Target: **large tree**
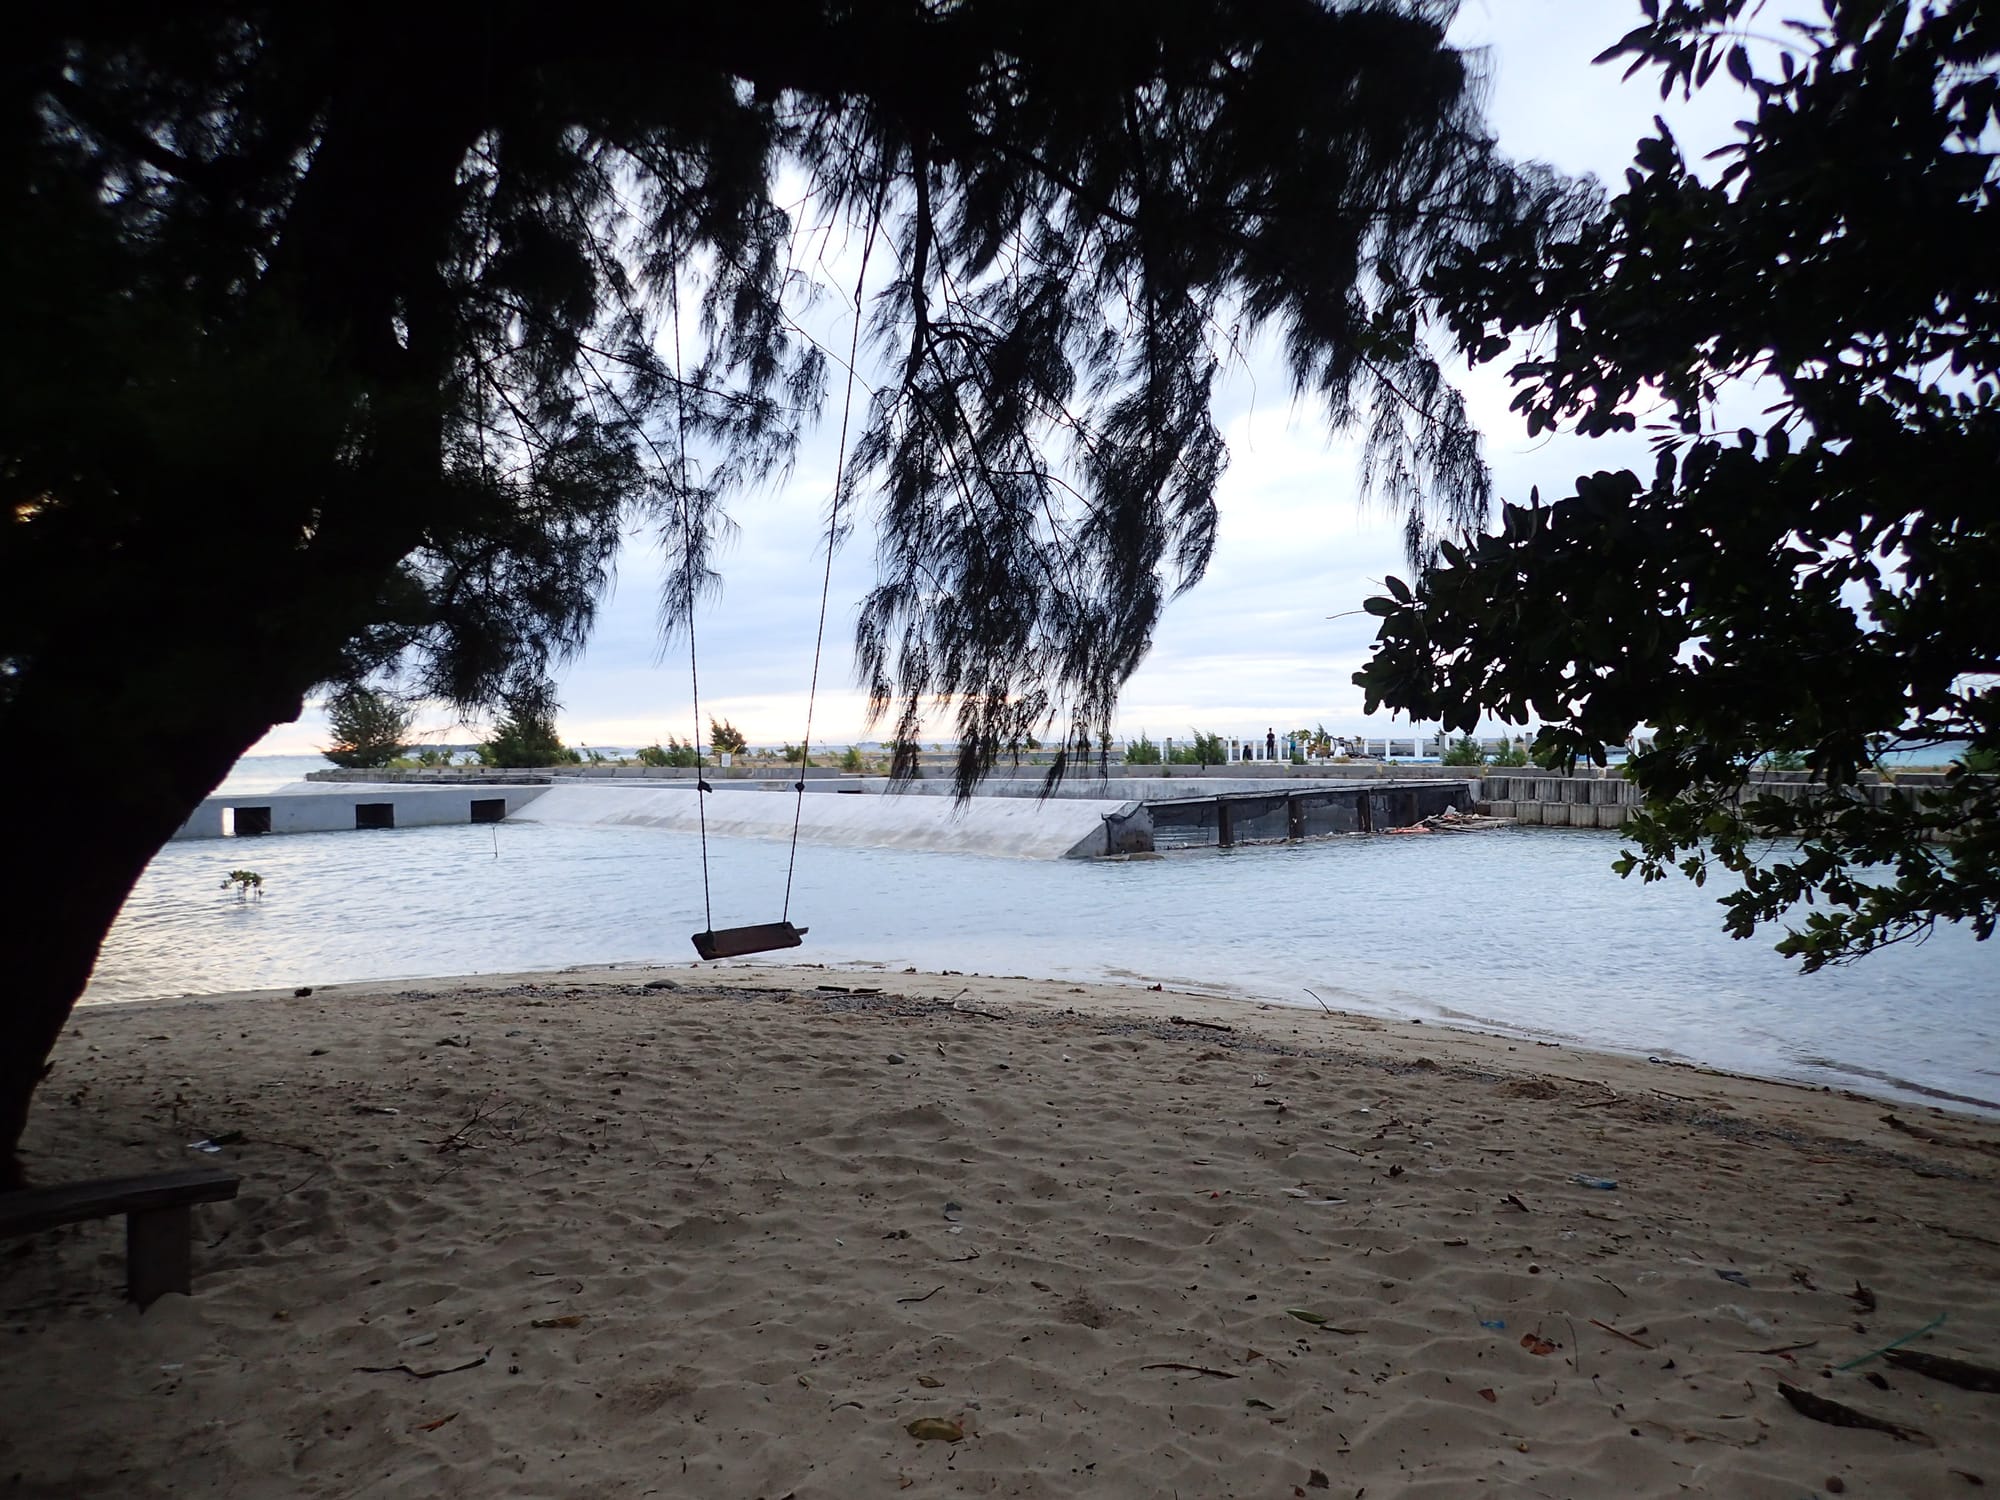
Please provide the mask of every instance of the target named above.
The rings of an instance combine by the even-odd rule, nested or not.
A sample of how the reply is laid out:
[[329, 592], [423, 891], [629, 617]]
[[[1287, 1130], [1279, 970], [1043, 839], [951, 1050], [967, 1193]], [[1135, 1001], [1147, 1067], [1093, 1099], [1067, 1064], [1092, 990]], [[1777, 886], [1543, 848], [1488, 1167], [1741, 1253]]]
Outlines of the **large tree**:
[[[1746, 0], [1645, 0], [1646, 22], [1606, 55], [1659, 71], [1663, 93], [1698, 88], [1722, 67], [1753, 94], [1755, 108], [1715, 167], [1691, 168], [1665, 126], [1640, 144], [1623, 192], [1585, 234], [1557, 245], [1502, 235], [1441, 268], [1431, 283], [1476, 358], [1495, 359], [1531, 336], [1512, 373], [1531, 434], [1569, 423], [1588, 436], [1629, 430], [1655, 412], [1653, 473], [1595, 472], [1554, 502], [1506, 506], [1500, 528], [1442, 545], [1413, 588], [1395, 580], [1369, 608], [1384, 617], [1374, 658], [1358, 678], [1372, 699], [1468, 731], [1483, 712], [1543, 723], [1542, 752], [1598, 760], [1643, 721], [1657, 734], [1628, 770], [1647, 798], [1622, 868], [1655, 880], [1675, 866], [1699, 880], [1716, 863], [1736, 874], [1724, 921], [1739, 938], [1772, 921], [1788, 924], [1778, 947], [1810, 970], [1962, 920], [1983, 940], [2000, 912], [2000, 617], [1993, 594], [2000, 563], [2000, 165], [1996, 165], [2000, 7], [1961, 0], [1924, 5], [1828, 0], [1820, 21], [1786, 23], [1761, 70], [1747, 45]], [[1908, 748], [1958, 762], [1942, 786], [1898, 787], [1867, 772], [1883, 755]], [[1743, 791], [1748, 771], [1768, 751], [1801, 754], [1812, 777], [1803, 797]], [[1764, 408], [1756, 429], [1718, 430], [1723, 402]]]
[[326, 711], [332, 743], [322, 747], [322, 755], [336, 766], [353, 769], [377, 768], [389, 765], [409, 748], [409, 732], [414, 713], [412, 707], [388, 694], [352, 682], [344, 685], [327, 700]]
[[1446, 0], [785, 0], [600, 6], [578, 15], [505, 0], [477, 5], [43, 7], [13, 28], [0, 86], [0, 484], [0, 780], [37, 774], [39, 748], [86, 725], [115, 727], [134, 763], [88, 796], [20, 808], [6, 843], [18, 926], [0, 1014], [0, 1154], [11, 1160], [34, 1081], [122, 901], [148, 859], [234, 760], [321, 684], [386, 678], [470, 710], [536, 683], [583, 639], [624, 524], [657, 525], [674, 560], [663, 616], [678, 623], [713, 580], [708, 550], [729, 491], [782, 465], [825, 388], [823, 355], [795, 329], [794, 201], [804, 196], [889, 272], [868, 326], [887, 370], [856, 440], [848, 493], [875, 505], [882, 573], [859, 624], [865, 680], [907, 744], [921, 705], [941, 695], [957, 711], [963, 784], [1028, 731], [1073, 744], [1102, 729], [1167, 597], [1202, 574], [1225, 447], [1209, 415], [1212, 379], [1237, 342], [1272, 328], [1300, 385], [1365, 433], [1380, 483], [1413, 516], [1473, 517], [1488, 500], [1473, 433], [1419, 333], [1422, 281], [1444, 250], [1563, 210], [1569, 189], [1501, 161], [1476, 113], [1476, 79], [1444, 39]]

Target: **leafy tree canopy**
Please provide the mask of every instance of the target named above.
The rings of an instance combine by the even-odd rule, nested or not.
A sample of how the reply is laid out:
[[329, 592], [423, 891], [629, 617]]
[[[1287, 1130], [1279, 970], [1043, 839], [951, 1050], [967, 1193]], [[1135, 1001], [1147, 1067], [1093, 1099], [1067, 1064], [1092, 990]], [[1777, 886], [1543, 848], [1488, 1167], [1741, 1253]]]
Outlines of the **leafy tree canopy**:
[[387, 765], [406, 751], [413, 713], [409, 707], [389, 695], [360, 686], [349, 686], [336, 693], [327, 703], [327, 716], [334, 743], [323, 748], [322, 754], [337, 766], [348, 768], [373, 768]]
[[[0, 746], [46, 744], [81, 721], [121, 725], [141, 764], [84, 819], [14, 829], [20, 848], [63, 851], [28, 884], [63, 896], [19, 917], [49, 937], [17, 970], [0, 1040], [0, 1148], [16, 1138], [29, 1091], [117, 909], [147, 859], [243, 751], [322, 683], [384, 679], [471, 710], [534, 691], [583, 640], [624, 530], [653, 527], [671, 556], [662, 617], [677, 629], [708, 588], [727, 496], [781, 471], [825, 394], [825, 357], [796, 321], [813, 292], [797, 205], [879, 268], [866, 331], [886, 376], [860, 417], [846, 484], [878, 524], [881, 578], [858, 617], [860, 668], [907, 771], [920, 711], [939, 697], [956, 710], [961, 789], [1025, 734], [1101, 735], [1166, 598], [1199, 579], [1212, 548], [1223, 444], [1208, 407], [1218, 366], [1264, 330], [1339, 426], [1364, 431], [1375, 481], [1412, 519], [1476, 517], [1489, 497], [1473, 434], [1425, 339], [1426, 277], [1449, 250], [1576, 213], [1574, 189], [1501, 160], [1477, 114], [1478, 80], [1444, 39], [1449, 0], [770, 0], [754, 5], [604, 4], [574, 16], [518, 0], [399, 7], [395, 6], [39, 6], [11, 26], [0, 108]], [[218, 592], [254, 630], [216, 629]]]
[[[1984, 598], [1999, 572], [2000, 177], [1994, 157], [2000, 9], [1966, 0], [1924, 5], [1828, 0], [1822, 21], [1788, 24], [1775, 67], [1760, 72], [1742, 42], [1747, 0], [1645, 0], [1646, 22], [1605, 55], [1658, 70], [1663, 93], [1700, 87], [1721, 67], [1752, 90], [1756, 108], [1709, 181], [1690, 168], [1665, 126], [1640, 144], [1621, 196], [1575, 241], [1539, 246], [1502, 234], [1436, 272], [1430, 284], [1477, 359], [1499, 359], [1523, 333], [1533, 342], [1510, 370], [1530, 433], [1570, 423], [1587, 435], [1630, 430], [1655, 407], [1653, 473], [1596, 472], [1552, 504], [1506, 505], [1499, 529], [1441, 545], [1413, 588], [1390, 579], [1374, 658], [1358, 678], [1370, 700], [1470, 731], [1482, 707], [1511, 722], [1544, 721], [1537, 752], [1598, 760], [1643, 721], [1656, 736], [1628, 771], [1648, 799], [1624, 867], [1655, 880], [1675, 865], [1699, 880], [1714, 861], [1743, 881], [1724, 901], [1727, 929], [1741, 938], [1807, 900], [1817, 907], [1777, 944], [1809, 970], [1963, 919], [1984, 939], [2000, 914], [2000, 785], [1959, 768], [1943, 786], [1916, 790], [1869, 784], [1863, 773], [1885, 752], [1968, 740], [1977, 755], [2000, 747], [2000, 616]], [[1797, 802], [1739, 792], [1762, 753], [1802, 753], [1817, 790]], [[1771, 401], [1763, 430], [1717, 431], [1717, 403], [1742, 379]]]
[[552, 683], [544, 682], [508, 692], [491, 737], [476, 748], [482, 764], [502, 768], [537, 768], [575, 762], [581, 757], [563, 745], [556, 726], [556, 715], [559, 709]]

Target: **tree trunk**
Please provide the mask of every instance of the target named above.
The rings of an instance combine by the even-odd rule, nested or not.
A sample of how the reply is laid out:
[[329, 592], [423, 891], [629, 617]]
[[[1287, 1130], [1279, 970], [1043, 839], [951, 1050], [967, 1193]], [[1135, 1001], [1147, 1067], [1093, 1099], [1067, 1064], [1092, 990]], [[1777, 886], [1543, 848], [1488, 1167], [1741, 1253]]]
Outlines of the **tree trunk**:
[[[268, 693], [229, 700], [230, 678], [220, 664], [208, 684], [189, 684], [186, 697], [198, 708], [170, 725], [128, 734], [114, 692], [64, 702], [60, 716], [37, 712], [33, 687], [7, 706], [5, 745], [0, 750], [0, 784], [16, 791], [0, 853], [0, 887], [10, 891], [9, 917], [17, 937], [7, 957], [0, 1021], [0, 1191], [25, 1184], [19, 1147], [33, 1097], [63, 1026], [89, 979], [104, 938], [145, 866], [237, 759], [276, 723], [297, 715], [298, 694], [288, 695], [291, 714], [272, 713]], [[83, 732], [118, 736], [132, 758], [108, 774], [75, 776], [65, 785], [51, 785], [49, 749]]]

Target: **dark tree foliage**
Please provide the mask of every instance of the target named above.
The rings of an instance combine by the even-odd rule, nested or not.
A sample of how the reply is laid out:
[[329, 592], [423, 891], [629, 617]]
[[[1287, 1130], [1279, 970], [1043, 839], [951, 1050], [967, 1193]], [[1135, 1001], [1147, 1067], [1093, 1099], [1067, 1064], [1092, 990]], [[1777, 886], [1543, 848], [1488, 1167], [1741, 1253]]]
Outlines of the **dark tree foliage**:
[[860, 661], [908, 773], [919, 705], [940, 698], [957, 711], [961, 788], [1025, 735], [1100, 743], [1164, 599], [1202, 574], [1224, 450], [1207, 408], [1217, 366], [1262, 328], [1281, 339], [1298, 383], [1364, 432], [1379, 485], [1413, 520], [1478, 516], [1488, 487], [1462, 407], [1424, 343], [1424, 279], [1446, 250], [1573, 208], [1569, 187], [1499, 160], [1476, 114], [1476, 80], [1443, 39], [1448, 0], [785, 0], [713, 5], [611, 3], [574, 15], [498, 0], [476, 6], [45, 5], [13, 23], [0, 84], [0, 486], [0, 759], [89, 723], [117, 728], [141, 762], [89, 815], [10, 830], [48, 909], [20, 914], [46, 941], [12, 972], [0, 1030], [0, 1152], [17, 1138], [32, 1085], [121, 901], [149, 857], [239, 754], [322, 683], [381, 678], [471, 710], [535, 687], [583, 641], [624, 526], [655, 527], [674, 561], [662, 615], [676, 629], [708, 587], [726, 496], [781, 469], [825, 390], [822, 353], [797, 331], [796, 187], [893, 273], [868, 322], [892, 374], [872, 398], [847, 481], [880, 522], [882, 580], [860, 616]]
[[387, 694], [361, 686], [349, 685], [336, 692], [327, 702], [326, 711], [334, 742], [322, 749], [323, 756], [337, 766], [349, 768], [372, 768], [386, 766], [406, 750], [413, 713], [410, 707]]
[[[1709, 182], [1692, 173], [1665, 127], [1640, 144], [1622, 196], [1574, 243], [1536, 247], [1502, 235], [1433, 278], [1460, 336], [1485, 360], [1529, 332], [1533, 350], [1511, 370], [1531, 433], [1569, 422], [1588, 435], [1628, 429], [1656, 399], [1665, 406], [1653, 474], [1593, 473], [1555, 504], [1507, 505], [1500, 529], [1442, 547], [1413, 590], [1391, 579], [1375, 656], [1359, 678], [1370, 699], [1469, 730], [1483, 707], [1513, 722], [1545, 721], [1537, 752], [1596, 759], [1644, 720], [1658, 735], [1629, 771], [1648, 799], [1621, 868], [1656, 880], [1675, 865], [1699, 881], [1714, 860], [1743, 881], [1723, 902], [1732, 934], [1791, 920], [1778, 948], [1812, 970], [1959, 920], [1985, 939], [2000, 914], [2000, 784], [1960, 763], [1944, 786], [1911, 791], [1863, 777], [1883, 753], [1969, 740], [1975, 765], [2000, 746], [2000, 614], [1991, 603], [2000, 568], [2000, 175], [1994, 155], [2000, 8], [1957, 0], [1925, 6], [1830, 0], [1822, 23], [1792, 24], [1773, 76], [1759, 76], [1741, 42], [1745, 0], [1648, 1], [1646, 22], [1606, 55], [1660, 69], [1663, 92], [1699, 87], [1721, 66], [1753, 90], [1757, 109]], [[1765, 430], [1713, 431], [1717, 392], [1739, 377], [1760, 377], [1770, 400]], [[1813, 790], [1797, 801], [1743, 791], [1746, 773], [1765, 752], [1802, 754]]]

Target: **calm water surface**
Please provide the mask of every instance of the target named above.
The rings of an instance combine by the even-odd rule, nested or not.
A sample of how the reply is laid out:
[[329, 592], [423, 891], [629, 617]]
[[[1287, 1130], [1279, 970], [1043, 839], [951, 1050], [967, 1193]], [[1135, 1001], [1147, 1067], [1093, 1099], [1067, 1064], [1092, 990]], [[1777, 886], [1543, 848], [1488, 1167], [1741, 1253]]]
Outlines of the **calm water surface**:
[[[1146, 862], [1029, 861], [887, 850], [801, 848], [790, 917], [812, 929], [802, 961], [1153, 983], [1311, 1006], [1310, 988], [1335, 1008], [1429, 1020], [2000, 1111], [2000, 942], [1980, 945], [1959, 929], [1841, 970], [1800, 977], [1761, 940], [1734, 943], [1721, 932], [1713, 895], [1676, 880], [1647, 888], [1609, 873], [1618, 839], [1593, 831], [1538, 828], [1425, 838], [1363, 839], [1197, 852]], [[149, 867], [107, 942], [87, 997], [90, 1001], [622, 961], [690, 961], [689, 933], [704, 927], [698, 846], [691, 836], [644, 828], [509, 824], [302, 835], [239, 843], [170, 844]], [[761, 840], [711, 840], [716, 926], [776, 919], [783, 897], [786, 847]], [[241, 904], [218, 888], [225, 870], [247, 860], [267, 878], [263, 900]]]

